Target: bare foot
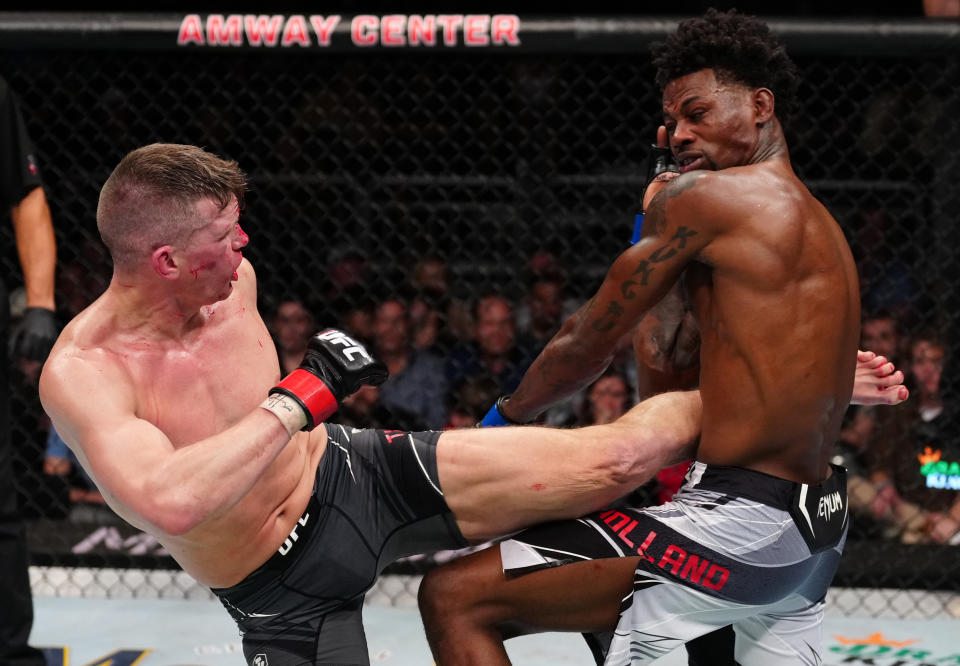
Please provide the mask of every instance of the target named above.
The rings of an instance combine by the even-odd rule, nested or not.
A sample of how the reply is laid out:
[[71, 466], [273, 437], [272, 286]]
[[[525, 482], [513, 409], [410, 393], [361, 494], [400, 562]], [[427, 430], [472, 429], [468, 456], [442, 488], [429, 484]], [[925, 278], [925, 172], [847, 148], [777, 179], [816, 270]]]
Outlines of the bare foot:
[[896, 405], [906, 400], [909, 396], [909, 390], [903, 385], [904, 377], [902, 372], [895, 369], [894, 364], [888, 361], [885, 357], [876, 355], [874, 352], [858, 350], [858, 355], [854, 386], [851, 404], [868, 405]]

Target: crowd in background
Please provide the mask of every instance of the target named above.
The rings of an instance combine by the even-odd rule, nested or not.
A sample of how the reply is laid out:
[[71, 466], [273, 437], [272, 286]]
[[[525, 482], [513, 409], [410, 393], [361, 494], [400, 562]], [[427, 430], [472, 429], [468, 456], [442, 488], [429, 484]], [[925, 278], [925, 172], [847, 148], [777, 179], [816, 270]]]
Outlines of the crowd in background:
[[[380, 387], [365, 387], [347, 399], [330, 421], [352, 426], [416, 430], [474, 427], [499, 396], [511, 393], [540, 350], [581, 303], [571, 292], [563, 266], [547, 251], [535, 252], [527, 261], [519, 291], [479, 291], [470, 298], [456, 297], [451, 268], [442, 256], [430, 253], [411, 264], [407, 274], [379, 283], [363, 253], [350, 248], [334, 250], [328, 263], [324, 286], [313, 293], [261, 293], [261, 309], [277, 348], [283, 375], [299, 365], [310, 336], [324, 326], [340, 327], [364, 342], [390, 369], [390, 378]], [[890, 358], [905, 373], [912, 398], [897, 407], [850, 407], [836, 452], [836, 460], [849, 468], [854, 538], [894, 538], [906, 543], [960, 543], [960, 446], [944, 430], [940, 378], [948, 348], [936, 330], [925, 327], [908, 336], [899, 327], [905, 313], [864, 308], [861, 347]], [[100, 523], [118, 521], [36, 405], [22, 411], [43, 451], [43, 497], [32, 497], [26, 502], [36, 513]], [[632, 349], [626, 343], [608, 370], [581, 393], [543, 415], [541, 423], [565, 427], [610, 422], [639, 400], [637, 371]], [[72, 317], [103, 290], [110, 275], [67, 265], [60, 272], [62, 317]], [[667, 469], [630, 499], [657, 503], [667, 501], [680, 485], [689, 462]], [[24, 364], [15, 391], [29, 406], [40, 368]], [[94, 245], [80, 253], [87, 265], [107, 265]]]

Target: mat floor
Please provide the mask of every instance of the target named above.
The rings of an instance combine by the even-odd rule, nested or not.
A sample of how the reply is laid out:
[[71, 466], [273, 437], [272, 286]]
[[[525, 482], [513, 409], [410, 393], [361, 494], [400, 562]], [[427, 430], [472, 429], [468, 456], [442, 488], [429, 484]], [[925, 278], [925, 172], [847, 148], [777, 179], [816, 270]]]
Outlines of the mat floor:
[[[35, 596], [36, 619], [31, 644], [47, 649], [49, 664], [57, 666], [235, 666], [244, 664], [237, 629], [218, 602], [206, 600], [64, 598]], [[824, 627], [828, 649], [824, 665], [857, 664], [864, 666], [922, 666], [926, 664], [960, 664], [960, 619], [903, 620], [848, 617], [828, 617]], [[409, 666], [430, 666], [432, 662], [416, 609], [367, 604], [364, 614], [372, 665]], [[592, 665], [592, 660], [579, 634], [542, 634], [508, 641], [507, 650], [515, 664], [535, 666]], [[657, 666], [678, 666], [687, 663], [682, 649], [656, 661]]]

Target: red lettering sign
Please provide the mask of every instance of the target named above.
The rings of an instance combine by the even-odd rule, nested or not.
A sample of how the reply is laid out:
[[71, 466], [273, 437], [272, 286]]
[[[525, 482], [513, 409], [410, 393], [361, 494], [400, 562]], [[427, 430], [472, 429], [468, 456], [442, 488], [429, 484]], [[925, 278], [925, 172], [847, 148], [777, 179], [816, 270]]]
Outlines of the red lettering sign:
[[329, 46], [332, 34], [334, 30], [342, 18], [338, 15], [332, 15], [325, 18], [323, 16], [311, 15], [310, 20], [312, 26], [317, 36], [319, 45], [324, 46]]

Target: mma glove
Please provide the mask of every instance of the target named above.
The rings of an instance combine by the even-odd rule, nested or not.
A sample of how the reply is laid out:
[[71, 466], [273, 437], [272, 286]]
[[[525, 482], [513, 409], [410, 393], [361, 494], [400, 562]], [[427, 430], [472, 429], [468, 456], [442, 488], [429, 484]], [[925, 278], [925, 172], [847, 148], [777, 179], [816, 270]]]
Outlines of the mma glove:
[[506, 416], [503, 410], [503, 406], [510, 396], [505, 396], [500, 396], [481, 421], [477, 425], [477, 427], [496, 427], [510, 425], [525, 425]]
[[364, 385], [378, 386], [386, 380], [389, 374], [384, 364], [374, 359], [359, 342], [337, 329], [328, 329], [312, 336], [308, 343], [303, 361], [298, 368], [281, 380], [269, 393], [286, 395], [294, 400], [302, 409], [306, 417], [306, 425], [301, 429], [309, 431], [336, 411], [340, 402]]
[[[641, 198], [641, 202], [645, 202], [647, 190], [653, 182], [667, 181], [677, 176], [673, 175], [664, 176], [663, 174], [674, 174], [679, 175], [680, 171], [679, 163], [676, 160], [670, 148], [652, 145], [647, 158], [647, 170], [646, 181]], [[646, 208], [642, 204], [641, 209]]]
[[12, 330], [9, 341], [8, 354], [12, 357], [21, 357], [36, 361], [45, 361], [58, 336], [59, 332], [56, 316], [53, 310], [43, 307], [27, 307], [22, 317]]

